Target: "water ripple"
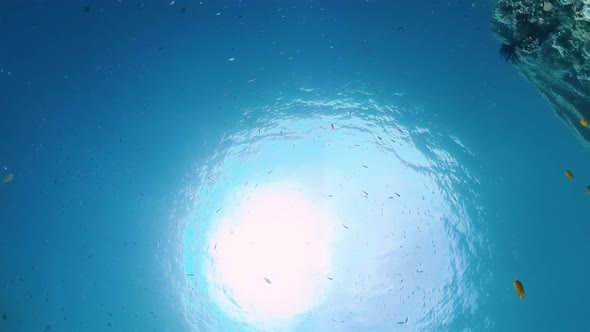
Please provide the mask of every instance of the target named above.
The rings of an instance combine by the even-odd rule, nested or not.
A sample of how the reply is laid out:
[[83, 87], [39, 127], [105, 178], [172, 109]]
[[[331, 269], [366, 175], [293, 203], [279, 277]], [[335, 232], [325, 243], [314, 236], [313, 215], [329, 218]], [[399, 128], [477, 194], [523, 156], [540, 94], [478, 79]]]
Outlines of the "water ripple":
[[477, 204], [477, 178], [463, 165], [476, 156], [457, 137], [449, 134], [424, 111], [412, 105], [388, 105], [376, 96], [360, 93], [358, 89], [323, 95], [316, 89], [300, 89], [298, 97], [278, 99], [271, 105], [245, 110], [242, 122], [226, 133], [217, 150], [199, 165], [183, 189], [173, 217], [182, 220], [181, 231], [174, 241], [187, 276], [176, 286], [184, 301], [186, 319], [198, 330], [230, 330], [389, 331], [393, 327], [424, 330], [485, 329], [490, 323], [477, 306], [486, 294], [480, 294], [481, 262], [491, 259], [481, 220], [482, 207]]

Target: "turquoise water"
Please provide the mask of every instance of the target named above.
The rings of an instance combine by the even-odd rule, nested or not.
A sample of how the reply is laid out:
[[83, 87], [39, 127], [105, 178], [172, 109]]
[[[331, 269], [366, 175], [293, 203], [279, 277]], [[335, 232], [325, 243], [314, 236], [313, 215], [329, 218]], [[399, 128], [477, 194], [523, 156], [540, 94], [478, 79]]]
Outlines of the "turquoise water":
[[[584, 331], [590, 312], [585, 284], [589, 203], [585, 187], [590, 184], [590, 156], [529, 83], [499, 57], [489, 24], [493, 4], [486, 2], [417, 2], [355, 1], [158, 1], [141, 3], [122, 0], [54, 4], [47, 1], [6, 1], [0, 4], [0, 111], [0, 162], [2, 177], [13, 173], [13, 180], [0, 186], [0, 331]], [[511, 283], [521, 279], [527, 292], [524, 300], [518, 297]], [[564, 176], [567, 168], [576, 175], [571, 181]]]

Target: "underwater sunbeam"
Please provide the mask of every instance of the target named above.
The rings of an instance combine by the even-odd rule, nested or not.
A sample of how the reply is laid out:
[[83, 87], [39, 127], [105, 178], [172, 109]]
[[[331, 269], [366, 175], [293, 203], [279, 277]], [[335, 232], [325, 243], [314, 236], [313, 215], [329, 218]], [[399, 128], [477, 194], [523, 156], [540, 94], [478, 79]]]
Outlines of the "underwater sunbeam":
[[[222, 218], [212, 238], [214, 250], [212, 255], [214, 264], [215, 276], [224, 292], [218, 292], [216, 296], [231, 297], [237, 306], [247, 314], [250, 321], [273, 320], [287, 320], [305, 313], [321, 300], [322, 288], [330, 271], [330, 233], [334, 223], [329, 216], [318, 208], [301, 193], [277, 184], [258, 185], [257, 189], [236, 206], [236, 211]], [[230, 315], [237, 311], [231, 306]], [[230, 299], [216, 299], [221, 302], [226, 302]]]

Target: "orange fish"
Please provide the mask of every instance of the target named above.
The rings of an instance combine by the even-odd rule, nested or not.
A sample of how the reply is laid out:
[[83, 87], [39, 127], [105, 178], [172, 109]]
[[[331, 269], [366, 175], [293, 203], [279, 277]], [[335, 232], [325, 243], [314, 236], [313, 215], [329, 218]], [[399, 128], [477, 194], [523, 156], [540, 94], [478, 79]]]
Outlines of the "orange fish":
[[581, 125], [585, 127], [589, 126], [588, 125], [588, 121], [584, 118], [583, 117], [580, 121]]
[[517, 293], [520, 298], [524, 299], [525, 295], [525, 291], [523, 285], [519, 280], [515, 280], [514, 283], [514, 287]]
[[14, 178], [13, 174], [9, 174], [5, 176], [2, 181], [3, 183], [7, 183], [13, 180], [13, 176]]
[[570, 179], [573, 179], [574, 177], [573, 173], [569, 170], [566, 170], [565, 173], [566, 177]]

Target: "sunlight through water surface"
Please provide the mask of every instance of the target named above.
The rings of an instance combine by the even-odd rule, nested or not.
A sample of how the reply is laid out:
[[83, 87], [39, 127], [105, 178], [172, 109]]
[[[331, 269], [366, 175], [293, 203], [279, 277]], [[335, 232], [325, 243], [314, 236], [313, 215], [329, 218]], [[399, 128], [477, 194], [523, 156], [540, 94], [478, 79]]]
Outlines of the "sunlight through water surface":
[[181, 257], [185, 276], [177, 286], [184, 301], [186, 320], [198, 330], [297, 330], [338, 331], [378, 330], [386, 326], [405, 326], [415, 330], [452, 327], [456, 310], [480, 315], [476, 307], [477, 289], [469, 277], [475, 254], [483, 261], [488, 253], [482, 235], [474, 231], [474, 223], [480, 211], [476, 203], [477, 180], [458, 159], [471, 160], [475, 158], [457, 137], [448, 134], [423, 116], [419, 108], [405, 105], [398, 95], [395, 106], [375, 101], [383, 98], [355, 90], [338, 92], [337, 99], [328, 99], [312, 89], [301, 89], [300, 95], [289, 100], [277, 99], [274, 105], [247, 110], [238, 126], [226, 134], [214, 155], [196, 165], [196, 176], [189, 175], [175, 214], [183, 226], [175, 241]]

